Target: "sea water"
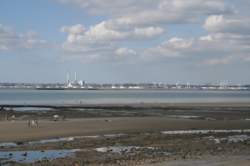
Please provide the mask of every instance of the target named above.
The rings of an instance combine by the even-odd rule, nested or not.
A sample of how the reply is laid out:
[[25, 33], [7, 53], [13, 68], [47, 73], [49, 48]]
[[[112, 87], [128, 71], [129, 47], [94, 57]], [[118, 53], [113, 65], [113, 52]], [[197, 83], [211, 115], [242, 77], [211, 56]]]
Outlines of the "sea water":
[[222, 102], [228, 103], [233, 102], [250, 102], [250, 91], [217, 91], [195, 90], [34, 90], [30, 89], [28, 90], [6, 89], [0, 89], [0, 104], [81, 104], [88, 103], [92, 104], [99, 103], [199, 103]]

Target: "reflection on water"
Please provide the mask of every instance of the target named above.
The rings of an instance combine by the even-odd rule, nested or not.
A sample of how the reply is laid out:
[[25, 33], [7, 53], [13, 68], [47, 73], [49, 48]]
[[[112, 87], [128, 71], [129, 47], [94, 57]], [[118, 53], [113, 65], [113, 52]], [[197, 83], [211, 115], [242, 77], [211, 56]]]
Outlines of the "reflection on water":
[[78, 149], [75, 149], [71, 150], [54, 150], [36, 151], [4, 151], [0, 152], [0, 165], [7, 165], [7, 163], [13, 161], [11, 162], [28, 163], [32, 163], [36, 161], [43, 160], [52, 160], [58, 158], [62, 158], [73, 155], [75, 153], [73, 152], [79, 151]]
[[217, 133], [250, 133], [250, 129], [243, 129], [241, 130], [180, 130], [168, 131], [164, 131], [160, 132], [163, 134], [170, 135], [175, 135], [190, 134], [202, 134]]
[[27, 145], [44, 144], [49, 143], [66, 142], [70, 142], [75, 140], [76, 139], [95, 139], [103, 137], [106, 138], [115, 138], [125, 136], [128, 134], [118, 133], [120, 134], [109, 134], [99, 135], [83, 136], [77, 136], [67, 137], [63, 137], [48, 139], [44, 139], [36, 141], [22, 142], [20, 142], [21, 144], [16, 143], [12, 142], [6, 142], [0, 143], [0, 148], [4, 148], [17, 147], [19, 145]]
[[17, 146], [17, 144], [13, 142], [8, 142], [4, 143], [0, 143], [0, 148], [3, 147], [13, 147]]

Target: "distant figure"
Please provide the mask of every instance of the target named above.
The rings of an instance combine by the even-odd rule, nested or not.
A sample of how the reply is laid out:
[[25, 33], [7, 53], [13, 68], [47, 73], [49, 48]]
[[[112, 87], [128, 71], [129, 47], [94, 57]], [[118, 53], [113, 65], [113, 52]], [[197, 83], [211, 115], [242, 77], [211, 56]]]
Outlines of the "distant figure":
[[111, 120], [107, 119], [105, 119], [105, 122], [111, 122]]
[[1, 105], [0, 111], [5, 111], [4, 107], [2, 106]]
[[5, 117], [4, 120], [7, 121], [8, 121], [8, 113], [5, 113]]
[[38, 128], [39, 127], [38, 120], [35, 120], [35, 126]]
[[53, 119], [54, 121], [58, 121], [59, 119], [59, 115], [55, 114], [57, 115], [53, 115]]
[[36, 127], [34, 128], [38, 128], [39, 127], [38, 120], [29, 120], [28, 123], [28, 127], [32, 128]]
[[31, 126], [31, 122], [32, 121], [28, 120], [28, 125], [29, 129]]
[[14, 115], [13, 114], [10, 118], [11, 121], [15, 121], [16, 120], [16, 116]]

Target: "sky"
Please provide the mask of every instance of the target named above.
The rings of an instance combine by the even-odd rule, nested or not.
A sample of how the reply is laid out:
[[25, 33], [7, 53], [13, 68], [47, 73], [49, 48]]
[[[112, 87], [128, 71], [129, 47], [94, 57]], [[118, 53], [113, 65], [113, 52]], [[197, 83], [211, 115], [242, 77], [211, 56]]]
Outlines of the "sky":
[[46, 82], [65, 82], [67, 73], [71, 73], [71, 80], [76, 72], [79, 79], [92, 83], [125, 83], [129, 82], [140, 83], [144, 82], [177, 83], [190, 83], [197, 84], [214, 83], [237, 84], [250, 84], [250, 0], [244, 0], [112, 0], [42, 0], [38, 1], [30, 0], [0, 0], [0, 82], [30, 82], [35, 83]]

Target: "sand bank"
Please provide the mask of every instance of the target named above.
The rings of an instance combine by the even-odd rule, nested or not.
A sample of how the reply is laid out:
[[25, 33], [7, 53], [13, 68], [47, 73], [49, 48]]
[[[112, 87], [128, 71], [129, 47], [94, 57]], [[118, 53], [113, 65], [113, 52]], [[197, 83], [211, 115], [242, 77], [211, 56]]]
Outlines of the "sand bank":
[[131, 117], [127, 118], [96, 118], [74, 119], [69, 119], [65, 121], [58, 121], [56, 122], [47, 120], [43, 120], [39, 121], [39, 128], [29, 128], [26, 121], [23, 120], [19, 121], [0, 121], [0, 142], [20, 141], [31, 140], [35, 140], [58, 137], [89, 135], [107, 134], [114, 133], [140, 132], [155, 131], [178, 130], [197, 129], [249, 129], [250, 121], [238, 120], [230, 120], [210, 121], [204, 120], [182, 119], [176, 119], [164, 117]]

